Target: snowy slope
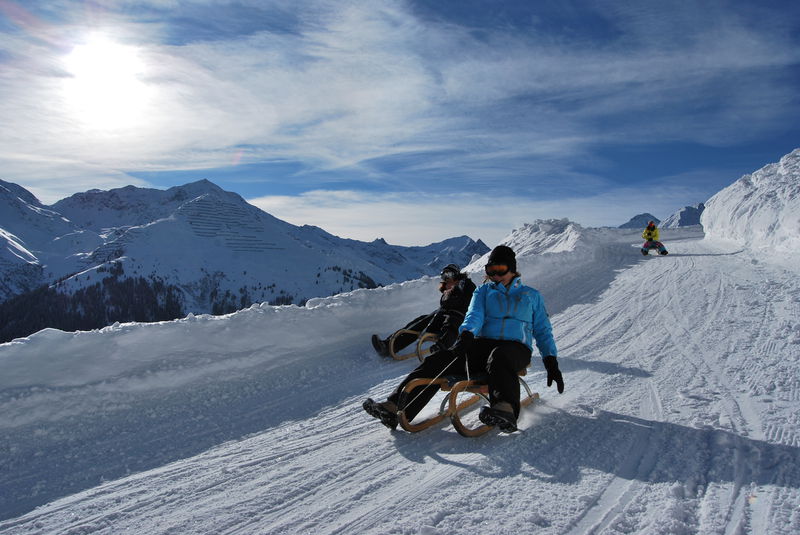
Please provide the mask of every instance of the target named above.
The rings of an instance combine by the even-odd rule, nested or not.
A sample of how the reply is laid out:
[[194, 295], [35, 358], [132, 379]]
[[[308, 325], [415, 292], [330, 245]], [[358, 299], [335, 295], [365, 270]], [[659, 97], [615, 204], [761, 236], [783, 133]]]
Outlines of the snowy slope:
[[15, 184], [0, 180], [0, 228], [18, 237], [28, 249], [33, 250], [39, 249], [56, 236], [67, 234], [76, 230], [76, 226], [69, 222], [60, 214], [43, 206], [38, 199], [25, 189]]
[[[444, 424], [415, 435], [389, 431], [360, 411], [363, 397], [385, 397], [414, 363], [382, 360], [369, 349], [368, 334], [388, 332], [416, 314], [436, 307], [435, 279], [428, 279], [309, 301], [305, 307], [258, 306], [224, 317], [199, 316], [161, 324], [123, 324], [84, 334], [47, 331], [0, 347], [0, 503], [0, 534], [155, 533], [391, 533], [694, 534], [793, 534], [800, 531], [800, 296], [798, 271], [768, 263], [748, 249], [704, 239], [693, 229], [664, 232], [670, 256], [641, 258], [635, 231], [579, 228], [538, 222], [508, 236], [521, 244], [528, 238], [532, 253], [519, 255], [523, 277], [542, 291], [551, 312], [568, 390], [561, 397], [545, 387], [542, 366], [535, 360], [528, 378], [544, 398], [521, 418], [522, 433], [464, 439]], [[538, 276], [555, 266], [575, 265], [571, 283], [594, 289], [559, 298], [571, 282]], [[558, 252], [535, 252], [535, 243], [572, 244]]]
[[[515, 230], [499, 242], [511, 247], [517, 254], [519, 264], [526, 267], [522, 273], [540, 288], [547, 288], [548, 292], [546, 304], [549, 314], [557, 313], [576, 303], [589, 301], [598, 297], [616, 276], [618, 271], [635, 264], [639, 259], [632, 255], [632, 248], [641, 245], [641, 229], [586, 228], [566, 219], [536, 220]], [[698, 228], [666, 232], [663, 238], [667, 243], [675, 239], [688, 239], [702, 236], [702, 231]], [[489, 255], [487, 252], [465, 268], [478, 281], [483, 275], [483, 270]]]
[[0, 302], [14, 295], [28, 291], [43, 283], [45, 276], [43, 266], [40, 260], [41, 250], [49, 247], [54, 237], [73, 233], [77, 228], [59, 214], [46, 208], [28, 191], [15, 184], [0, 180]]
[[0, 301], [17, 294], [33, 289], [40, 283], [42, 275], [42, 269], [35, 256], [23, 244], [21, 239], [15, 235], [0, 228]]
[[741, 178], [709, 199], [700, 221], [710, 239], [734, 241], [738, 244], [765, 250], [768, 255], [770, 251], [788, 252], [792, 253], [800, 250], [800, 148], [781, 159]]

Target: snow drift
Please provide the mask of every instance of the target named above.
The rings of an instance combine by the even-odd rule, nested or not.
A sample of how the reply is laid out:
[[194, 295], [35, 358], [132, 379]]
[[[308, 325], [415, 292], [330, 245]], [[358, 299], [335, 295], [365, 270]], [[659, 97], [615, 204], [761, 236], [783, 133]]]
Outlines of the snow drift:
[[708, 238], [734, 241], [741, 245], [758, 249], [796, 252], [800, 249], [800, 149], [796, 149], [776, 163], [770, 164], [749, 175], [744, 176], [709, 199], [700, 219]]

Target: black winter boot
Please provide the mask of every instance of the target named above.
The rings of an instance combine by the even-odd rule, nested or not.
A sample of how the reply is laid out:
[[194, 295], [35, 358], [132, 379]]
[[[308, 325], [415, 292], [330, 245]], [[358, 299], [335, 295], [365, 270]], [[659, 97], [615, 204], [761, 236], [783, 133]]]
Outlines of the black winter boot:
[[386, 357], [390, 356], [388, 342], [381, 339], [377, 334], [373, 334], [371, 340], [373, 346], [376, 352], [381, 356]]
[[479, 420], [486, 425], [493, 426], [497, 426], [502, 432], [511, 433], [517, 431], [516, 419], [513, 412], [505, 411], [486, 406], [481, 408], [479, 415]]
[[370, 415], [380, 420], [383, 425], [393, 430], [398, 426], [398, 419], [395, 406], [393, 412], [392, 408], [393, 404], [389, 402], [378, 403], [368, 397], [362, 404], [363, 409]]

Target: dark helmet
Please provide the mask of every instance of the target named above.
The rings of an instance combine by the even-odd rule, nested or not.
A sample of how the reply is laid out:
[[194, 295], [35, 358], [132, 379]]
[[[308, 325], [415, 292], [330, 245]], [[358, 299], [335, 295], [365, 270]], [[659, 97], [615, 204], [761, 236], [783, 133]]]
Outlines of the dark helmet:
[[449, 264], [442, 270], [441, 275], [442, 280], [446, 280], [452, 278], [457, 278], [460, 274], [460, 269], [458, 265], [454, 264]]

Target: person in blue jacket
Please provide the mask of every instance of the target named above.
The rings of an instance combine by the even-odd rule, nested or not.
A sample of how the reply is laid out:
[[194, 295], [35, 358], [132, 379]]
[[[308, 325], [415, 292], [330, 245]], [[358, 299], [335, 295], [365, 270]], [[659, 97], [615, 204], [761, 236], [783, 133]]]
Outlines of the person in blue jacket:
[[557, 362], [557, 350], [550, 323], [541, 294], [533, 288], [523, 284], [517, 270], [515, 254], [511, 248], [500, 244], [492, 250], [485, 268], [487, 281], [474, 292], [464, 321], [459, 328], [460, 334], [451, 348], [431, 355], [406, 377], [384, 403], [379, 403], [368, 398], [363, 404], [364, 410], [393, 430], [398, 424], [397, 413], [401, 407], [410, 422], [439, 390], [437, 386], [420, 386], [405, 396], [402, 391], [406, 384], [415, 378], [431, 378], [452, 375], [466, 375], [487, 374], [490, 405], [481, 409], [479, 419], [487, 425], [495, 425], [505, 432], [514, 432], [520, 409], [520, 387], [517, 374], [530, 364], [534, 343], [543, 359], [543, 364], [547, 372], [547, 387], [555, 381], [559, 394], [564, 392], [564, 381]]

